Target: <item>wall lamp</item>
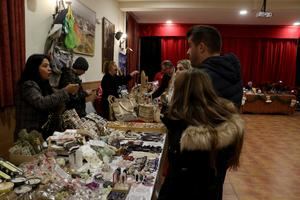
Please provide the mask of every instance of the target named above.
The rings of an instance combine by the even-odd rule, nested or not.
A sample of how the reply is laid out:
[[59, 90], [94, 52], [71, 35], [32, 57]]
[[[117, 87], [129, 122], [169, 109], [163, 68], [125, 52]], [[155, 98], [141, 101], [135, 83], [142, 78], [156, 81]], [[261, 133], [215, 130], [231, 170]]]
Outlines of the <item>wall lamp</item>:
[[127, 37], [127, 34], [124, 33], [120, 31], [116, 32], [115, 35], [116, 40], [120, 41], [119, 42], [119, 47], [122, 48], [122, 45], [125, 41]]

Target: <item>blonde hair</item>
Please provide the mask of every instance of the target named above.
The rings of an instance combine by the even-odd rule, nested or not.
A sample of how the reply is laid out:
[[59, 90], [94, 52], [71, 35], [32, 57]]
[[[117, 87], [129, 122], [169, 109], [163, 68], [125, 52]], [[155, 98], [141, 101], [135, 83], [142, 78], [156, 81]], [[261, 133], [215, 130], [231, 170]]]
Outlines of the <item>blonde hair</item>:
[[181, 59], [183, 60], [179, 60], [177, 63], [177, 65], [180, 64], [184, 67], [185, 70], [187, 70], [191, 68], [191, 64], [190, 60], [186, 59]]
[[117, 67], [118, 72], [116, 73], [119, 75], [123, 75], [122, 71], [120, 69], [117, 65], [115, 61], [105, 61], [103, 65], [104, 71], [105, 74], [109, 73], [109, 71], [111, 67], [111, 66], [116, 65]]
[[113, 61], [105, 61], [103, 65], [104, 70], [103, 70], [105, 74], [108, 74], [111, 66], [117, 64]]

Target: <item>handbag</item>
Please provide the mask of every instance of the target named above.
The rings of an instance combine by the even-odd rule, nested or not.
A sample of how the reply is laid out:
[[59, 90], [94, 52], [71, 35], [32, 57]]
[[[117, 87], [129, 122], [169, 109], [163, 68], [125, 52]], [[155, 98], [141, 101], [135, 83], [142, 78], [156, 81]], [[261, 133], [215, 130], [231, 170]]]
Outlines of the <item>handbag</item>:
[[108, 98], [109, 105], [110, 109], [110, 120], [113, 120], [114, 117], [117, 121], [129, 121], [136, 120], [137, 118], [137, 116], [134, 110], [135, 106], [135, 101], [126, 97], [121, 98], [119, 99], [111, 95]]

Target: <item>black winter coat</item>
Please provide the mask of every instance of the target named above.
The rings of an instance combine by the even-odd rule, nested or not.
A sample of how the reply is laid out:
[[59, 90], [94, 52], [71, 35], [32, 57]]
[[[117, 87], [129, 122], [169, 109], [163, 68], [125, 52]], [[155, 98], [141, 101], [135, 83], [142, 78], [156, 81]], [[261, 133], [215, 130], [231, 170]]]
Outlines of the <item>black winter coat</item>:
[[241, 73], [240, 68], [241, 68], [240, 63], [237, 57], [233, 54], [227, 54], [223, 56], [214, 56], [210, 57], [203, 61], [203, 62], [198, 68], [204, 69], [204, 71], [208, 73], [212, 81], [214, 87], [218, 95], [233, 102], [238, 107], [240, 107], [243, 94], [242, 83]]
[[169, 87], [169, 83], [172, 77], [170, 74], [166, 73], [163, 76], [161, 83], [159, 87], [152, 95], [152, 97], [153, 99], [158, 97], [162, 95], [168, 88]]
[[125, 76], [119, 76], [117, 75], [113, 76], [108, 73], [103, 76], [101, 83], [102, 90], [103, 92], [102, 97], [102, 101], [103, 117], [107, 119], [109, 118], [109, 104], [107, 99], [109, 95], [115, 96], [115, 97], [119, 98], [118, 90], [119, 86], [125, 85], [129, 83], [127, 82], [133, 78], [129, 75]]
[[[69, 94], [64, 90], [57, 90], [55, 93], [43, 94], [43, 89], [34, 81], [29, 80], [18, 86], [16, 98], [16, 122], [15, 137], [21, 129], [27, 129], [28, 133], [32, 130], [36, 130], [41, 131], [42, 126], [48, 119], [49, 114], [54, 112], [64, 103], [69, 100]], [[43, 138], [47, 138], [46, 134]]]
[[228, 167], [228, 160], [233, 157], [235, 146], [235, 142], [239, 139], [243, 138], [243, 123], [239, 115], [234, 115], [232, 119], [219, 125], [216, 129], [218, 136], [217, 154], [216, 165], [216, 170], [211, 167], [210, 161], [211, 139], [210, 132], [203, 126], [196, 127], [194, 126], [188, 126], [185, 122], [178, 120], [173, 120], [165, 118], [161, 119], [168, 129], [168, 139], [169, 143], [168, 150], [169, 172], [161, 189], [159, 195], [159, 200], [222, 200], [223, 185]]
[[82, 86], [82, 82], [80, 78], [78, 76], [72, 69], [68, 68], [64, 67], [66, 68], [62, 68], [62, 72], [59, 84], [59, 88], [63, 88], [67, 86], [69, 84], [79, 84], [79, 88], [78, 92], [74, 95], [70, 95], [70, 99], [66, 104], [66, 108], [67, 110], [71, 109], [75, 109], [80, 118], [86, 116], [86, 103], [85, 99], [88, 95], [87, 94], [83, 89]]

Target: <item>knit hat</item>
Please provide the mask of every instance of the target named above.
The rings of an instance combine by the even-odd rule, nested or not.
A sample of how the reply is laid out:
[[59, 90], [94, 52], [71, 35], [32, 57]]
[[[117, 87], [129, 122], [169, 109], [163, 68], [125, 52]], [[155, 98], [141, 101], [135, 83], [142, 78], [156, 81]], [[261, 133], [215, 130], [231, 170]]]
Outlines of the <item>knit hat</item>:
[[86, 59], [82, 57], [78, 57], [73, 64], [73, 69], [78, 69], [82, 70], [87, 71], [89, 67], [89, 65]]

